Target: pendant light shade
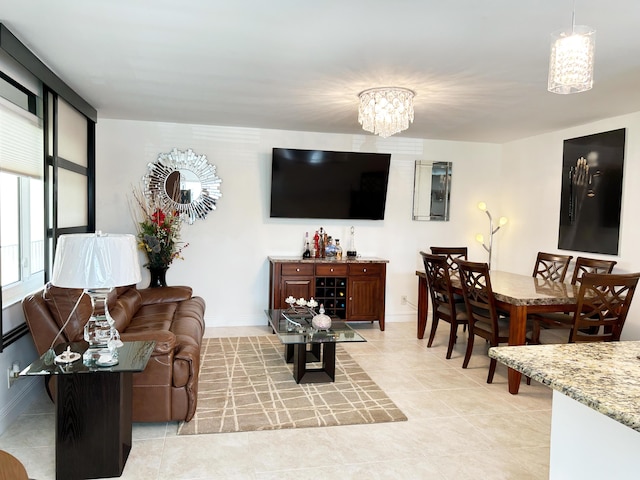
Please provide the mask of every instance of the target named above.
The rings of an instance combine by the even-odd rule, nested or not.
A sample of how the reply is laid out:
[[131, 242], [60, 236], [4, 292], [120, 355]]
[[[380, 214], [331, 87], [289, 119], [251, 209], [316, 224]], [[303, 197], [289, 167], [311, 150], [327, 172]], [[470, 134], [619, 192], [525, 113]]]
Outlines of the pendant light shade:
[[548, 83], [548, 90], [553, 93], [562, 94], [578, 93], [590, 90], [593, 85], [594, 55], [595, 45], [595, 30], [589, 26], [575, 25], [575, 11], [574, 11], [571, 30], [556, 32], [552, 36]]

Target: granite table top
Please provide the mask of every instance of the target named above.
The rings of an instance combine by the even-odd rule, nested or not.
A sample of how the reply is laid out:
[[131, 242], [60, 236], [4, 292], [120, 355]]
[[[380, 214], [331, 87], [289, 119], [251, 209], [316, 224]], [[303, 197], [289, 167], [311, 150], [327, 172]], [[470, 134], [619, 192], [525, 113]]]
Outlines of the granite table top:
[[[513, 305], [576, 305], [579, 287], [569, 283], [555, 282], [531, 276], [496, 270], [491, 270], [490, 275], [491, 284], [496, 300]], [[460, 287], [460, 279], [453, 276], [451, 280], [454, 287]], [[416, 271], [416, 275], [426, 275], [421, 271]]]
[[493, 347], [489, 349], [489, 356], [512, 368], [633, 429], [640, 432], [640, 354], [640, 341], [615, 342]]

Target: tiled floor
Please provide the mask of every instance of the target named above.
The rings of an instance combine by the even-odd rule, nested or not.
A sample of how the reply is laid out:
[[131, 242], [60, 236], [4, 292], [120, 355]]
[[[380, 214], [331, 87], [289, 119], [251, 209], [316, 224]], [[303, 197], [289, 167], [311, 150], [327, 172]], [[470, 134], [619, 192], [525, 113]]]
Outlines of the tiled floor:
[[[253, 479], [257, 480], [315, 478], [358, 479], [547, 479], [548, 473], [551, 403], [551, 390], [534, 382], [529, 387], [523, 382], [518, 396], [507, 393], [506, 367], [499, 364], [492, 386], [486, 383], [488, 359], [485, 344], [478, 340], [468, 370], [461, 369], [466, 333], [462, 334], [450, 360], [445, 359], [448, 324], [442, 324], [432, 348], [426, 349], [426, 340], [417, 340], [415, 323], [388, 323], [386, 332], [380, 332], [376, 324], [356, 324], [368, 343], [347, 344], [348, 351], [407, 415], [408, 422], [210, 435], [176, 436], [177, 424], [134, 424], [132, 450], [121, 479]], [[0, 437], [0, 447], [18, 457], [25, 465], [32, 479], [54, 479], [54, 416], [52, 404], [43, 396]], [[269, 334], [267, 327], [207, 329], [207, 336], [237, 336]]]

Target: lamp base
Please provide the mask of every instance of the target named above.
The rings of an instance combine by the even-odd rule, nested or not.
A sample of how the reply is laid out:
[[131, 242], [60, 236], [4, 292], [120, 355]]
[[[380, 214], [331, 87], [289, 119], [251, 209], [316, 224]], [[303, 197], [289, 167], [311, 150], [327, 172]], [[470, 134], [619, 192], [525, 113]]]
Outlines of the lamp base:
[[95, 289], [86, 291], [91, 298], [93, 311], [91, 316], [85, 325], [84, 330], [84, 339], [89, 343], [89, 347], [83, 355], [83, 363], [88, 366], [110, 366], [118, 364], [118, 355], [117, 348], [123, 345], [114, 322], [108, 311], [108, 296], [111, 289]]

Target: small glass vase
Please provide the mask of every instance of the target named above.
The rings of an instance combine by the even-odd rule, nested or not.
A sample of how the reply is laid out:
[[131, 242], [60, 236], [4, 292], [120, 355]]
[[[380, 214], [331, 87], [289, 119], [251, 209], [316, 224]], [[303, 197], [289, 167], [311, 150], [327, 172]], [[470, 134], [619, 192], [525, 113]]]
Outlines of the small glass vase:
[[169, 267], [152, 267], [148, 267], [150, 274], [150, 282], [148, 288], [152, 288], [165, 287], [167, 286], [166, 279], [166, 273]]

